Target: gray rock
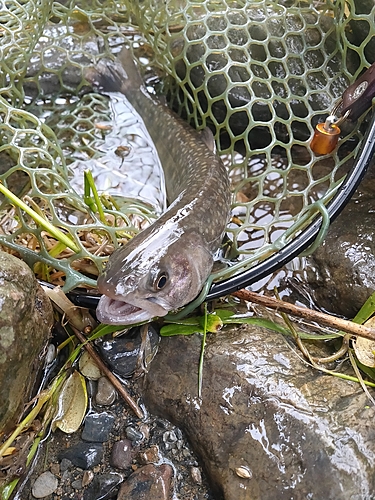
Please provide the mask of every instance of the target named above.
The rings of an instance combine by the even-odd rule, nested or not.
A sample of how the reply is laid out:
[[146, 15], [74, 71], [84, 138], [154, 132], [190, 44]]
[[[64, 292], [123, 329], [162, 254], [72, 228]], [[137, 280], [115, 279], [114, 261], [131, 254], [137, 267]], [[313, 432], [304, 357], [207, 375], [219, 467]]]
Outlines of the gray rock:
[[173, 470], [170, 465], [163, 464], [159, 466], [152, 465], [150, 464], [138, 469], [124, 482], [119, 491], [117, 498], [117, 500], [166, 500], [170, 498], [169, 495]]
[[111, 383], [106, 377], [101, 377], [98, 381], [97, 391], [95, 397], [96, 404], [104, 406], [110, 406], [115, 400], [117, 396], [117, 391]]
[[32, 488], [32, 493], [35, 498], [44, 498], [50, 495], [57, 489], [58, 485], [58, 480], [49, 470], [43, 473], [36, 479]]
[[92, 413], [86, 416], [84, 423], [84, 426], [82, 434], [82, 439], [86, 441], [93, 442], [104, 442], [108, 440], [112, 429], [114, 424], [115, 419], [114, 415], [104, 412], [102, 413]]
[[40, 367], [40, 356], [47, 343], [53, 321], [52, 308], [50, 302], [37, 282], [29, 267], [21, 260], [7, 253], [0, 252], [0, 380], [7, 382], [0, 385], [0, 433], [13, 425], [24, 405], [28, 400]]
[[103, 458], [103, 445], [100, 443], [90, 443], [80, 442], [75, 445], [63, 451], [59, 454], [59, 460], [67, 459], [71, 461], [75, 466], [85, 470], [93, 467], [101, 462]]
[[215, 498], [230, 500], [289, 500], [293, 489], [293, 499], [312, 498], [334, 498], [338, 500], [371, 498], [375, 485], [375, 431], [372, 425], [375, 410], [367, 406], [366, 398], [359, 385], [322, 374], [301, 362], [281, 335], [248, 325], [209, 336], [205, 353], [202, 400], [197, 397], [197, 374], [201, 340], [200, 336], [163, 338], [159, 351], [146, 378], [145, 398], [147, 407], [152, 411], [169, 419], [185, 431], [202, 462], [216, 491]]
[[124, 479], [122, 475], [117, 473], [109, 473], [95, 476], [92, 482], [85, 491], [83, 495], [83, 500], [104, 500], [110, 498], [114, 498], [115, 491], [118, 486]]

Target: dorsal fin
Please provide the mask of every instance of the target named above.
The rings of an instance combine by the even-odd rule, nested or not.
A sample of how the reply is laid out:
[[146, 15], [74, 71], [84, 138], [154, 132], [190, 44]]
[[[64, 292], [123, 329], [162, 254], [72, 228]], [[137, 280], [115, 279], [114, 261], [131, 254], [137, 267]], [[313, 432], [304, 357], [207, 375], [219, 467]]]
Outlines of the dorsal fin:
[[212, 132], [210, 128], [206, 127], [207, 128], [202, 129], [199, 133], [201, 140], [206, 144], [208, 148], [211, 152], [216, 153], [216, 146], [214, 137]]

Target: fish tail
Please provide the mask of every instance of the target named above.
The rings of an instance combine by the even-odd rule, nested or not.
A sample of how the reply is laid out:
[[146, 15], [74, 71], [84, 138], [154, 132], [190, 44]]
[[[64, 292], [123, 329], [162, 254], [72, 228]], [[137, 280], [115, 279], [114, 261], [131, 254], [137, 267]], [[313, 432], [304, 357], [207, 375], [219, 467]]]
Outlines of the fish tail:
[[106, 60], [100, 61], [97, 66], [88, 68], [85, 72], [85, 78], [94, 86], [105, 92], [121, 92], [125, 94], [135, 90], [139, 90], [143, 84], [143, 80], [133, 59], [132, 53], [128, 48], [123, 48], [114, 62]]

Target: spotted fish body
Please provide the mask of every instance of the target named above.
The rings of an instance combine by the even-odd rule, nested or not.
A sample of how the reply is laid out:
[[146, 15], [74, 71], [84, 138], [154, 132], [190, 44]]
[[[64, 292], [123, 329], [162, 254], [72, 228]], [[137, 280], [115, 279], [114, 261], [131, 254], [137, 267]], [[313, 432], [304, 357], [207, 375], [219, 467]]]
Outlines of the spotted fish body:
[[149, 320], [157, 316], [162, 316], [192, 301], [199, 293], [213, 267], [213, 257], [221, 243], [228, 219], [230, 207], [230, 192], [227, 171], [221, 160], [213, 151], [213, 139], [209, 132], [199, 133], [148, 94], [128, 50], [122, 49], [116, 64], [101, 63], [97, 69], [86, 76], [108, 92], [121, 91], [141, 116], [156, 147], [164, 170], [169, 207], [157, 221], [137, 235], [128, 243], [114, 252], [110, 257], [104, 273], [98, 278], [98, 289], [103, 294], [97, 309], [98, 319], [104, 323], [125, 325]]

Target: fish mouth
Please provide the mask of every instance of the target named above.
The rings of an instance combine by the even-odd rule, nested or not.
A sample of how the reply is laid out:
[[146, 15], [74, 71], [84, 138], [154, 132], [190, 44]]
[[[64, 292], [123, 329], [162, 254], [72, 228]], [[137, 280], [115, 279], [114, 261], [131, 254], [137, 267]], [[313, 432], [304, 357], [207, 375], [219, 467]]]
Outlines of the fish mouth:
[[128, 325], [149, 321], [155, 317], [166, 315], [168, 311], [154, 302], [149, 302], [147, 299], [141, 302], [146, 302], [147, 309], [135, 305], [125, 301], [111, 298], [104, 295], [100, 299], [96, 310], [96, 314], [98, 321], [105, 324]]

